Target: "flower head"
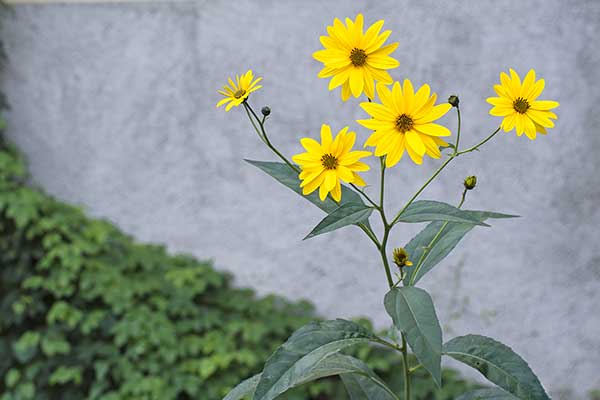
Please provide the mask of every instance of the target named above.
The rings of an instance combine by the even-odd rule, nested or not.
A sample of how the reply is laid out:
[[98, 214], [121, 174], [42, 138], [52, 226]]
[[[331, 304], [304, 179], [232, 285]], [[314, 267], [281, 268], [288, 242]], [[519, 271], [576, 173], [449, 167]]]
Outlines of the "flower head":
[[321, 36], [320, 40], [325, 49], [314, 52], [313, 57], [324, 64], [324, 68], [320, 72], [318, 76], [322, 78], [330, 77], [329, 90], [342, 86], [341, 97], [345, 102], [352, 95], [357, 98], [364, 92], [368, 98], [374, 99], [375, 81], [391, 84], [392, 80], [387, 70], [398, 67], [400, 62], [387, 56], [397, 48], [398, 43], [383, 45], [392, 32], [388, 30], [380, 33], [384, 23], [383, 19], [376, 22], [363, 33], [363, 15], [359, 13], [354, 21], [347, 17], [345, 26], [339, 19], [335, 19], [333, 25], [327, 27], [328, 36]]
[[404, 268], [402, 267], [407, 266], [409, 267], [413, 265], [412, 261], [409, 260], [409, 255], [407, 251], [403, 248], [394, 248], [393, 253], [393, 259], [394, 263], [400, 268]]
[[537, 100], [544, 88], [546, 82], [542, 79], [536, 81], [536, 75], [534, 70], [530, 69], [522, 83], [519, 76], [514, 70], [510, 68], [510, 76], [503, 71], [500, 75], [501, 84], [494, 85], [494, 89], [499, 97], [490, 97], [486, 101], [494, 106], [490, 111], [490, 115], [504, 117], [501, 126], [506, 133], [515, 128], [518, 137], [525, 133], [530, 140], [536, 139], [536, 133], [547, 134], [546, 128], [554, 127], [553, 119], [557, 119], [557, 115], [550, 110], [559, 106], [557, 101]]
[[341, 201], [341, 185], [340, 180], [348, 183], [352, 183], [361, 186], [366, 184], [356, 171], [369, 171], [369, 166], [359, 160], [372, 154], [367, 151], [351, 151], [355, 142], [356, 134], [348, 131], [348, 127], [344, 127], [333, 140], [331, 129], [324, 123], [321, 128], [321, 143], [311, 138], [301, 138], [301, 143], [307, 152], [292, 156], [293, 161], [300, 165], [302, 170], [299, 176], [302, 181], [300, 185], [303, 189], [303, 194], [307, 195], [319, 188], [319, 197], [323, 202], [329, 192], [335, 201]]
[[410, 80], [406, 79], [402, 88], [399, 82], [395, 82], [391, 90], [382, 84], [377, 84], [377, 91], [381, 104], [373, 102], [364, 102], [360, 105], [373, 119], [357, 120], [360, 124], [375, 131], [366, 141], [365, 146], [371, 146], [376, 147], [374, 154], [379, 157], [386, 154], [386, 167], [392, 167], [400, 160], [405, 150], [416, 164], [421, 164], [424, 153], [434, 158], [441, 158], [439, 146], [449, 146], [441, 137], [452, 135], [447, 128], [433, 122], [448, 112], [452, 106], [448, 103], [434, 105], [437, 98], [436, 93], [430, 94], [430, 87], [426, 84], [420, 87], [416, 93]]
[[262, 79], [262, 77], [254, 78], [252, 70], [248, 70], [246, 73], [240, 76], [236, 74], [236, 79], [235, 83], [231, 78], [228, 79], [229, 85], [223, 86], [223, 90], [218, 90], [225, 98], [219, 101], [216, 106], [219, 107], [227, 103], [226, 110], [227, 112], [234, 106], [238, 106], [244, 102], [248, 98], [249, 94], [261, 88], [261, 85], [257, 85]]

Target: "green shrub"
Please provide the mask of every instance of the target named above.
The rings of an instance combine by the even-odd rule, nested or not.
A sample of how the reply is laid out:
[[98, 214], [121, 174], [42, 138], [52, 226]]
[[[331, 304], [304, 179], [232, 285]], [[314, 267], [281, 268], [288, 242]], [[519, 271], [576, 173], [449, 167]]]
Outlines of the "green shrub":
[[[243, 379], [260, 371], [269, 354], [297, 328], [315, 318], [313, 307], [307, 302], [292, 303], [276, 296], [257, 298], [251, 290], [232, 287], [230, 276], [214, 270], [210, 264], [183, 255], [171, 256], [160, 246], [138, 244], [106, 221], [88, 218], [78, 209], [58, 201], [27, 184], [27, 170], [22, 155], [0, 139], [0, 338], [0, 400], [52, 399], [155, 400], [183, 399], [216, 400]], [[414, 374], [414, 398], [448, 400], [474, 386], [462, 380], [454, 371], [446, 370], [444, 389], [437, 391], [423, 370]], [[397, 358], [380, 348], [362, 346], [351, 352], [366, 361], [383, 377], [401, 374]], [[284, 395], [287, 400], [323, 399], [346, 399], [338, 379], [331, 378]]]

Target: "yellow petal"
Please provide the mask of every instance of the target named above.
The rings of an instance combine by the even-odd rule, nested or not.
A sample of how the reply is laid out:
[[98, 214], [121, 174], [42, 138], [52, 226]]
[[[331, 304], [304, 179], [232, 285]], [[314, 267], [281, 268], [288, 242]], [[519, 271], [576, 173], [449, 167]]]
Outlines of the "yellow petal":
[[338, 181], [333, 189], [332, 188], [331, 194], [333, 199], [338, 202], [341, 200], [341, 185], [339, 181]]
[[367, 113], [378, 120], [395, 122], [396, 116], [390, 109], [386, 107], [381, 104], [370, 102], [362, 102], [360, 105]]
[[425, 147], [421, 139], [421, 135], [416, 132], [412, 130], [405, 133], [407, 147], [411, 148], [414, 152], [421, 156], [425, 153]]
[[329, 148], [331, 145], [333, 140], [330, 126], [326, 124], [322, 124], [321, 131], [320, 130], [321, 138], [321, 149], [326, 152]]
[[301, 140], [301, 144], [307, 152], [316, 153], [321, 153], [322, 151], [321, 145], [315, 140], [311, 138], [302, 138]]
[[403, 88], [402, 92], [404, 101], [404, 113], [412, 113], [414, 110], [414, 89], [412, 84], [409, 79], [405, 79], [403, 84]]
[[381, 69], [389, 69], [396, 68], [400, 65], [398, 61], [391, 57], [387, 56], [373, 55], [368, 55], [367, 62], [370, 66]]
[[424, 124], [438, 119], [445, 115], [453, 106], [448, 103], [445, 103], [434, 106], [431, 111], [426, 114], [415, 119], [415, 123], [420, 124]]
[[540, 101], [533, 101], [531, 104], [531, 109], [536, 110], [549, 110], [559, 106], [560, 105], [559, 103], [555, 101], [542, 100]]
[[350, 71], [350, 88], [352, 93], [354, 97], [358, 97], [362, 94], [364, 86], [364, 80], [363, 73], [362, 69], [358, 68], [352, 68]]
[[415, 125], [413, 129], [414, 129], [423, 134], [434, 136], [439, 136], [443, 137], [452, 135], [449, 129], [441, 125], [433, 123], [428, 123], [426, 124], [419, 124]]
[[347, 101], [350, 98], [351, 94], [350, 86], [348, 81], [347, 81], [342, 85], [341, 96], [341, 97], [343, 101]]

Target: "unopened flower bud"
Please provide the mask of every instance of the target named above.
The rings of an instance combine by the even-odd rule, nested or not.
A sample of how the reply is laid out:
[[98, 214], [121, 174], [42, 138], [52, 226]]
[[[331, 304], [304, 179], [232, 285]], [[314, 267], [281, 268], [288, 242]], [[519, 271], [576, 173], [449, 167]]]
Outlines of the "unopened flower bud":
[[271, 111], [271, 110], [268, 106], [264, 106], [263, 108], [262, 106], [261, 112], [265, 117], [270, 115]]
[[411, 267], [414, 264], [409, 260], [409, 256], [407, 251], [403, 248], [395, 248], [393, 251], [393, 260], [396, 265], [400, 268], [402, 268], [405, 266]]
[[458, 96], [454, 95], [451, 95], [448, 99], [448, 103], [452, 105], [454, 107], [458, 107], [459, 103], [459, 99]]
[[471, 190], [474, 189], [477, 183], [477, 177], [475, 176], [468, 176], [464, 181], [464, 186], [467, 190]]

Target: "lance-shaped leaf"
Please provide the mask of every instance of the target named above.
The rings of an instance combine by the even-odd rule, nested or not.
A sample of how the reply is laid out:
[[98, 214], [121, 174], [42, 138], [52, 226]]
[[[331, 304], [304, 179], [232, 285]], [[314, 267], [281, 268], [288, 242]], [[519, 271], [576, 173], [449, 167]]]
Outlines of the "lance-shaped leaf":
[[223, 400], [240, 400], [248, 396], [252, 396], [261, 377], [261, 374], [257, 374], [243, 381], [239, 384], [227, 394]]
[[[405, 248], [408, 253], [411, 260], [415, 263], [415, 267], [407, 269], [408, 274], [405, 282], [415, 283], [419, 280], [450, 253], [456, 246], [459, 242], [476, 225], [469, 223], [463, 223], [435, 221], [429, 224], [408, 243]], [[491, 212], [465, 210], [464, 212], [480, 221], [484, 221], [489, 218], [512, 218], [518, 216]], [[420, 266], [416, 265], [423, 256], [423, 259]]]
[[403, 222], [414, 223], [433, 221], [448, 221], [473, 224], [476, 225], [489, 226], [468, 212], [446, 203], [436, 201], [424, 200], [412, 202], [402, 214], [398, 220]]
[[428, 293], [420, 288], [412, 287], [400, 287], [391, 289], [386, 295], [384, 301], [386, 310], [393, 320], [395, 327], [404, 333], [407, 341], [415, 355], [422, 365], [429, 371], [437, 385], [441, 387], [441, 367], [442, 333], [432, 300]]
[[541, 384], [526, 362], [509, 347], [493, 339], [478, 335], [467, 335], [452, 339], [443, 346], [443, 353], [476, 369], [490, 381], [519, 399], [528, 400], [550, 400]]
[[302, 194], [302, 188], [299, 187], [301, 182], [298, 177], [298, 173], [285, 163], [245, 160], [252, 165], [260, 169], [288, 188], [292, 190], [318, 207], [327, 213], [331, 213], [341, 205], [349, 203], [360, 204], [364, 204], [359, 194], [342, 184], [342, 197], [339, 204], [328, 196], [325, 201], [321, 201], [317, 191], [306, 196]]
[[372, 332], [354, 322], [338, 319], [329, 321], [311, 323], [299, 329], [281, 346], [272, 354], [265, 365], [262, 375], [254, 395], [253, 400], [271, 400], [298, 383], [303, 381], [307, 375], [319, 362], [342, 349], [355, 344], [378, 340]]
[[[296, 375], [294, 380], [289, 383], [288, 390], [305, 383], [325, 377], [337, 375], [360, 382], [369, 392], [378, 395], [377, 399], [394, 400], [398, 400], [394, 393], [385, 384], [365, 363], [353, 357], [337, 353], [334, 353], [321, 360], [311, 368], [304, 371], [306, 373]], [[262, 374], [258, 374], [244, 381], [234, 388], [223, 400], [240, 400], [245, 397], [254, 393]]]
[[491, 388], [487, 389], [481, 389], [466, 393], [458, 397], [456, 400], [518, 400], [518, 398], [507, 392], [501, 389], [497, 388]]
[[374, 380], [369, 377], [362, 374], [343, 374], [340, 375], [350, 399], [351, 400], [399, 400], [398, 398], [383, 382]]
[[364, 204], [350, 203], [345, 203], [339, 207], [323, 219], [304, 239], [307, 239], [321, 234], [330, 232], [346, 226], [366, 222], [374, 209]]

